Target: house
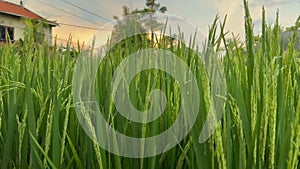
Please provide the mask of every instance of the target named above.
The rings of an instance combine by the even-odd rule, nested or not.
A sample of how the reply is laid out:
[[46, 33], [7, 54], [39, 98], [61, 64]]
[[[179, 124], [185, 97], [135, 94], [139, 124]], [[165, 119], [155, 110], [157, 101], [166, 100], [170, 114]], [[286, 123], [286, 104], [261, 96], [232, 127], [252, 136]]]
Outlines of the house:
[[46, 41], [47, 39], [50, 44], [52, 43], [52, 28], [58, 25], [57, 24], [57, 23], [50, 21], [47, 20], [35, 13], [28, 9], [23, 5], [22, 1], [20, 1], [20, 4], [15, 4], [1, 0], [0, 1], [0, 43], [5, 43], [9, 40], [8, 39], [12, 42], [16, 40], [23, 39], [24, 35], [24, 31], [26, 26], [24, 19], [29, 19], [33, 21], [39, 21], [37, 22], [43, 21], [43, 23], [45, 23], [43, 27], [44, 32], [43, 34]]

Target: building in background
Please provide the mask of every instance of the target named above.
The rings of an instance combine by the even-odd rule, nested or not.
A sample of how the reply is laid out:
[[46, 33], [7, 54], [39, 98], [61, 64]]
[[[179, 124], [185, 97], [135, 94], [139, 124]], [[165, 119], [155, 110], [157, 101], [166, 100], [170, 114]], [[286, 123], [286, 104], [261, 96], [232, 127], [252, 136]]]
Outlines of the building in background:
[[8, 2], [0, 0], [0, 43], [5, 43], [9, 40], [12, 42], [19, 40], [24, 38], [24, 32], [26, 25], [25, 19], [29, 19], [33, 21], [42, 22], [44, 23], [42, 28], [44, 32], [43, 33], [44, 39], [48, 41], [51, 45], [52, 41], [52, 28], [58, 25], [57, 24], [57, 23], [50, 21], [47, 20], [28, 9], [24, 7], [22, 1], [20, 1], [20, 4], [15, 4]]
[[[284, 50], [286, 50], [287, 49], [290, 42], [292, 42], [295, 31], [285, 31], [284, 33], [283, 31], [284, 43]], [[300, 50], [300, 31], [299, 29], [295, 38], [295, 44], [294, 49], [299, 50]], [[282, 34], [281, 35], [282, 37]]]

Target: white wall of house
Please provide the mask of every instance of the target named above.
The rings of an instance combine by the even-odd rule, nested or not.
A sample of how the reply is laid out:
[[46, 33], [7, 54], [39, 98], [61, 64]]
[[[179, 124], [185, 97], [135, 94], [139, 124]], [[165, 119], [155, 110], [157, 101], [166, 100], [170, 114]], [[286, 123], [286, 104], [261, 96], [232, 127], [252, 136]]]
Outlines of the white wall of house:
[[[24, 39], [24, 31], [26, 26], [24, 18], [15, 16], [8, 15], [6, 14], [0, 13], [0, 25], [9, 27], [13, 27], [14, 29], [14, 40]], [[52, 30], [50, 26], [48, 27], [44, 27], [45, 40], [48, 40], [49, 43], [52, 44]]]

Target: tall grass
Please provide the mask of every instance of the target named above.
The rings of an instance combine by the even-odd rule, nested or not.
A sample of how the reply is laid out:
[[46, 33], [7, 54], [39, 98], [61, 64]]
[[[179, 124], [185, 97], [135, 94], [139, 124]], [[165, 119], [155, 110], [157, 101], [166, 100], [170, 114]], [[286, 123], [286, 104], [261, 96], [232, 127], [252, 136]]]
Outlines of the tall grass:
[[[89, 138], [79, 124], [74, 107], [72, 88], [72, 78], [76, 58], [71, 58], [71, 52], [70, 48], [64, 53], [56, 51], [56, 44], [52, 51], [46, 43], [40, 45], [35, 43], [33, 33], [29, 29], [27, 38], [21, 46], [8, 45], [0, 46], [0, 165], [2, 169], [11, 168], [106, 168], [112, 169], [119, 168], [200, 168], [285, 168], [294, 169], [300, 167], [300, 60], [299, 51], [294, 50], [295, 36], [290, 41], [289, 46], [284, 52], [280, 29], [278, 13], [274, 27], [268, 26], [265, 20], [264, 9], [261, 41], [255, 46], [254, 41], [253, 27], [247, 3], [245, 0], [245, 21], [246, 47], [241, 49], [234, 39], [235, 50], [230, 50], [226, 40], [225, 21], [218, 26], [218, 17], [210, 28], [207, 47], [214, 48], [217, 52], [221, 50], [220, 43], [224, 44], [226, 53], [222, 60], [227, 83], [228, 94], [222, 120], [212, 136], [207, 142], [199, 144], [198, 138], [210, 107], [210, 82], [206, 71], [197, 54], [186, 49], [183, 43], [181, 47], [171, 45], [168, 49], [186, 62], [197, 78], [200, 97], [200, 108], [196, 123], [189, 135], [182, 140], [179, 145], [160, 155], [151, 158], [139, 159], [120, 157], [103, 150]], [[142, 45], [126, 42], [107, 55], [99, 67], [96, 81], [97, 87], [97, 101], [104, 116], [111, 123], [113, 128], [129, 136], [140, 137], [147, 137], [159, 134], [171, 126], [176, 119], [180, 106], [180, 88], [174, 79], [164, 72], [157, 70], [151, 70], [142, 72], [136, 76], [130, 85], [130, 98], [133, 105], [140, 110], [146, 110], [150, 106], [147, 99], [151, 90], [160, 88], [166, 95], [168, 102], [165, 112], [159, 119], [148, 124], [134, 123], [117, 114], [111, 99], [111, 82], [114, 71], [123, 58], [140, 48], [147, 48], [148, 43], [145, 39]], [[167, 42], [161, 42], [158, 48], [167, 49]], [[142, 151], [144, 147], [136, 147]], [[217, 57], [206, 54], [207, 57]]]

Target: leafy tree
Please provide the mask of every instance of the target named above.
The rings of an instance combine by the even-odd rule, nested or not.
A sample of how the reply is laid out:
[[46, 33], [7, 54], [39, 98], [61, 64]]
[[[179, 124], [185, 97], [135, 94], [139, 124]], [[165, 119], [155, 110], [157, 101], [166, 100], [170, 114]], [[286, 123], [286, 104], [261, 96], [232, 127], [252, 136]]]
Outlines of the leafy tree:
[[114, 16], [114, 18], [117, 22], [117, 23], [114, 27], [111, 40], [113, 42], [126, 38], [128, 35], [132, 35], [142, 33], [146, 31], [146, 29], [145, 29], [140, 21], [140, 17], [142, 16], [136, 15], [132, 15], [132, 11], [131, 13], [130, 10], [127, 6], [123, 6], [123, 11], [122, 16], [125, 18], [121, 19], [120, 19], [116, 16]]
[[[124, 17], [121, 21], [120, 17], [114, 16], [114, 18], [117, 22], [118, 23], [114, 26], [114, 30], [112, 34], [112, 42], [114, 42], [118, 40], [126, 38], [125, 36], [143, 33], [150, 29], [152, 36], [152, 40], [153, 38], [153, 32], [161, 27], [162, 23], [158, 23], [153, 17], [154, 14], [158, 12], [160, 13], [164, 13], [167, 11], [167, 7], [163, 6], [162, 6], [154, 0], [146, 0], [146, 3], [144, 9], [136, 9], [132, 11], [126, 6], [123, 6], [123, 10], [122, 15]], [[149, 17], [145, 16], [149, 15]]]
[[145, 24], [145, 26], [151, 29], [152, 32], [157, 26], [159, 26], [161, 25], [157, 23], [156, 20], [153, 19], [153, 14], [157, 12], [164, 13], [167, 11], [167, 7], [159, 5], [161, 4], [154, 1], [157, 1], [155, 0], [146, 0], [146, 6], [145, 8], [141, 10], [137, 10], [133, 11], [133, 14], [137, 13], [140, 14], [148, 13], [149, 15], [149, 19], [144, 20]]

